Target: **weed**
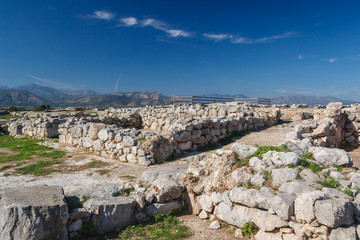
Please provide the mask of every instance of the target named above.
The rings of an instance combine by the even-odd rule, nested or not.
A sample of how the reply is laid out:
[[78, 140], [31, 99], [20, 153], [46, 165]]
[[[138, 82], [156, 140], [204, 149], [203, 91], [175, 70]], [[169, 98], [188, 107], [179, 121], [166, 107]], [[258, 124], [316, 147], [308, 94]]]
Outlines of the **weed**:
[[290, 168], [294, 168], [295, 166], [295, 164], [293, 163], [291, 163], [287, 166]]
[[312, 153], [309, 152], [309, 153], [299, 156], [301, 157], [300, 166], [308, 168], [314, 172], [316, 173], [322, 169], [322, 165], [311, 161], [308, 161], [308, 159], [313, 159], [313, 157]]
[[342, 172], [343, 168], [342, 166], [335, 166], [338, 172]]
[[320, 184], [324, 187], [333, 188], [337, 188], [341, 186], [333, 177], [327, 177], [326, 179], [322, 181], [321, 181], [316, 182]]
[[81, 201], [80, 202], [82, 208], [83, 206], [83, 204], [87, 201], [95, 197], [96, 196], [86, 195], [82, 195], [83, 200]]
[[105, 166], [103, 165], [107, 165], [109, 164], [102, 162], [104, 161], [98, 160], [92, 160], [92, 161], [86, 164], [85, 163], [85, 167], [90, 168], [99, 168]]
[[186, 238], [192, 235], [187, 226], [182, 225], [180, 221], [174, 216], [168, 215], [159, 214], [155, 215], [153, 224], [147, 225], [140, 225], [142, 224], [137, 225], [129, 226], [119, 234], [119, 240], [128, 239], [133, 239], [162, 240], [170, 240], [181, 239]]
[[259, 228], [250, 222], [246, 222], [241, 229], [242, 233], [248, 238], [249, 238], [257, 232]]
[[107, 169], [99, 169], [101, 170], [96, 170], [96, 172], [100, 175], [105, 175], [111, 172], [111, 170]]
[[137, 138], [137, 141], [140, 142], [144, 142], [146, 139], [146, 137], [144, 136], [142, 137]]
[[239, 156], [235, 151], [234, 153], [236, 157], [236, 167], [238, 168], [242, 168], [240, 167], [247, 166], [248, 168], [249, 164], [249, 158], [243, 158], [239, 157]]
[[265, 170], [263, 172], [267, 180], [271, 178], [271, 173], [269, 171]]
[[129, 180], [132, 180], [136, 178], [136, 177], [131, 175], [127, 175], [123, 177], [127, 179]]
[[12, 167], [9, 165], [5, 165], [1, 167], [0, 171], [3, 171]]
[[346, 188], [343, 192], [349, 196], [353, 198], [354, 197], [354, 193], [348, 188]]
[[282, 146], [257, 146], [258, 148], [252, 155], [247, 158], [250, 159], [253, 157], [257, 157], [262, 158], [263, 154], [264, 154], [270, 151], [285, 152], [290, 152], [290, 150], [284, 145], [280, 145]]
[[6, 173], [2, 176], [6, 177], [12, 175], [10, 173]]
[[121, 189], [117, 192], [116, 196], [129, 196], [133, 189], [131, 188], [123, 188]]

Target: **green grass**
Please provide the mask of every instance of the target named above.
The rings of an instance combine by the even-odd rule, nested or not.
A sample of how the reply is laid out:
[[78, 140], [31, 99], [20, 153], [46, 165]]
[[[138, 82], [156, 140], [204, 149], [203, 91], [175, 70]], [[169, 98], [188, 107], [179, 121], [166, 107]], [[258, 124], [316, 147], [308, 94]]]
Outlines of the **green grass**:
[[146, 139], [146, 137], [144, 136], [142, 137], [137, 138], [137, 141], [142, 142], [144, 142]]
[[132, 188], [124, 188], [120, 189], [117, 193], [116, 196], [129, 196], [130, 194], [133, 190]]
[[313, 154], [309, 152], [310, 153], [305, 154], [300, 156], [301, 158], [300, 164], [299, 165], [303, 167], [308, 168], [314, 172], [315, 173], [319, 172], [322, 168], [322, 166], [321, 164], [317, 164], [313, 162], [307, 160], [312, 159], [313, 159]]
[[249, 238], [255, 234], [259, 229], [259, 228], [250, 222], [246, 222], [241, 229], [242, 232], [245, 237]]
[[108, 165], [108, 164], [100, 160], [92, 160], [92, 161], [86, 164], [85, 163], [85, 167], [90, 168], [98, 168]]
[[326, 179], [322, 181], [320, 181], [316, 182], [320, 184], [324, 187], [333, 188], [337, 188], [341, 186], [340, 183], [339, 183], [332, 177], [327, 177]]
[[47, 175], [55, 171], [55, 170], [52, 169], [48, 167], [55, 164], [59, 164], [62, 162], [55, 160], [51, 160], [53, 161], [41, 161], [31, 164], [28, 165], [24, 167], [16, 169], [16, 170], [19, 174], [23, 174], [23, 175], [27, 174], [31, 174], [36, 176], [40, 176]]
[[154, 223], [147, 225], [141, 225], [143, 224], [129, 226], [119, 234], [118, 240], [131, 239], [135, 240], [135, 239], [158, 240], [168, 240], [183, 239], [188, 237], [192, 235], [187, 226], [182, 225], [180, 221], [174, 216], [168, 215], [159, 214], [155, 215], [155, 219]]
[[36, 140], [28, 138], [15, 138], [5, 135], [0, 136], [0, 148], [6, 148], [15, 153], [16, 154], [0, 154], [0, 163], [10, 162], [15, 161], [20, 161], [32, 159], [38, 157], [57, 159], [63, 157], [66, 153], [63, 151], [53, 151], [52, 152], [53, 148], [46, 146], [38, 144], [44, 140]]
[[349, 196], [353, 198], [354, 197], [354, 193], [348, 188], [346, 188], [346, 190], [345, 188], [343, 192]]
[[19, 119], [24, 117], [22, 116], [17, 116], [9, 114], [4, 114], [6, 115], [0, 115], [0, 119], [4, 119], [8, 120], [13, 119]]
[[99, 169], [101, 170], [96, 170], [96, 172], [100, 175], [105, 175], [111, 172], [111, 170], [107, 169]]
[[270, 151], [284, 152], [288, 152], [292, 151], [288, 149], [285, 145], [280, 145], [282, 146], [257, 146], [258, 148], [252, 155], [247, 158], [250, 159], [253, 157], [257, 157], [262, 158], [263, 154], [264, 154]]

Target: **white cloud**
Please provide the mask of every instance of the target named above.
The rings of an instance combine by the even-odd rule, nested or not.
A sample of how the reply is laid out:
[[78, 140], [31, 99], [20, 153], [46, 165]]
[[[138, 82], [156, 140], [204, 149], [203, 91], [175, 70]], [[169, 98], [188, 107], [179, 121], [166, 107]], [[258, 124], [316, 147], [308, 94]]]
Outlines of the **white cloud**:
[[99, 11], [95, 11], [94, 14], [90, 15], [88, 15], [92, 18], [100, 19], [105, 20], [113, 20], [115, 16], [114, 14], [108, 11], [102, 10], [97, 10]]
[[299, 60], [303, 59], [305, 57], [302, 55], [298, 55], [297, 58]]
[[166, 30], [167, 33], [172, 37], [188, 37], [189, 35], [190, 34], [182, 30], [169, 29], [171, 30]]
[[148, 19], [144, 19], [141, 21], [141, 25], [144, 27], [149, 26], [154, 28], [155, 29], [168, 33], [170, 37], [175, 37], [173, 38], [180, 37], [189, 37], [190, 35], [191, 34], [183, 30], [175, 29], [171, 29], [166, 23], [156, 19], [150, 18], [146, 18]]
[[138, 22], [137, 18], [133, 17], [127, 17], [125, 18], [121, 18], [119, 21], [125, 25], [128, 26], [132, 26], [137, 24]]
[[339, 59], [336, 58], [330, 58], [325, 60], [329, 62], [329, 63], [333, 63]]
[[263, 43], [272, 42], [276, 40], [281, 39], [290, 38], [296, 36], [297, 33], [293, 32], [287, 32], [282, 34], [266, 37], [254, 39], [237, 35], [236, 35], [225, 33], [216, 34], [212, 33], [204, 33], [203, 36], [211, 39], [217, 42], [221, 40], [228, 39], [233, 43], [240, 44], [250, 44]]
[[220, 33], [220, 34], [207, 33], [203, 33], [203, 36], [214, 40], [217, 41], [224, 40], [222, 39], [227, 39], [231, 37], [231, 35], [225, 33], [225, 34]]

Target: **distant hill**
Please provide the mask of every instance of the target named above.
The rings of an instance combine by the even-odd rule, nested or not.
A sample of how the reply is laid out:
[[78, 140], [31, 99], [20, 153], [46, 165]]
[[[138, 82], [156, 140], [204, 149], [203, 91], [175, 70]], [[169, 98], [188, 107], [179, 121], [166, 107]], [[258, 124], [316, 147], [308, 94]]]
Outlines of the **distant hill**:
[[322, 105], [326, 105], [330, 102], [342, 102], [346, 105], [350, 104], [355, 103], [355, 101], [347, 100], [343, 100], [335, 97], [329, 96], [309, 96], [298, 94], [291, 94], [293, 95], [288, 95], [275, 97], [271, 97], [272, 103], [275, 104], [282, 104], [286, 103], [291, 105], [292, 104], [299, 104], [304, 103], [302, 104], [316, 105], [314, 104]]
[[33, 83], [32, 83], [25, 85], [14, 88], [12, 89], [26, 91], [33, 94], [43, 98], [51, 98], [55, 99], [70, 98], [74, 98], [97, 95], [98, 94], [94, 91], [90, 90], [86, 90], [68, 91], [60, 90], [49, 87], [48, 87]]
[[47, 101], [35, 95], [25, 91], [19, 90], [0, 90], [0, 105], [3, 106], [8, 106], [12, 105], [21, 106], [32, 106], [39, 105], [47, 103]]
[[63, 103], [67, 105], [82, 106], [105, 107], [132, 107], [150, 105], [162, 105], [171, 103], [172, 98], [163, 95], [157, 92], [140, 91], [142, 92], [130, 92], [120, 93], [106, 94], [73, 99], [68, 99]]

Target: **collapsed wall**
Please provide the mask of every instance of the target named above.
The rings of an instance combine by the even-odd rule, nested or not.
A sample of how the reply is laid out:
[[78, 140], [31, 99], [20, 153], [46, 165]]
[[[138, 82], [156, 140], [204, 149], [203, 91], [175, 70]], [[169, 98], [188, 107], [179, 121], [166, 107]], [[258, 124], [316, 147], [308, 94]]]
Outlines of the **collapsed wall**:
[[275, 124], [280, 118], [280, 109], [260, 111], [245, 105], [232, 103], [230, 104], [218, 104], [153, 108], [140, 108], [110, 109], [98, 117], [69, 117], [61, 119], [47, 118], [18, 120], [9, 124], [8, 129], [11, 136], [30, 136], [35, 138], [58, 137], [61, 144], [85, 148], [107, 157], [117, 158], [121, 161], [146, 165], [153, 164], [156, 160], [165, 160], [174, 155], [179, 155], [185, 152], [196, 150], [203, 146], [216, 143], [223, 139], [236, 133], [258, 129]]

